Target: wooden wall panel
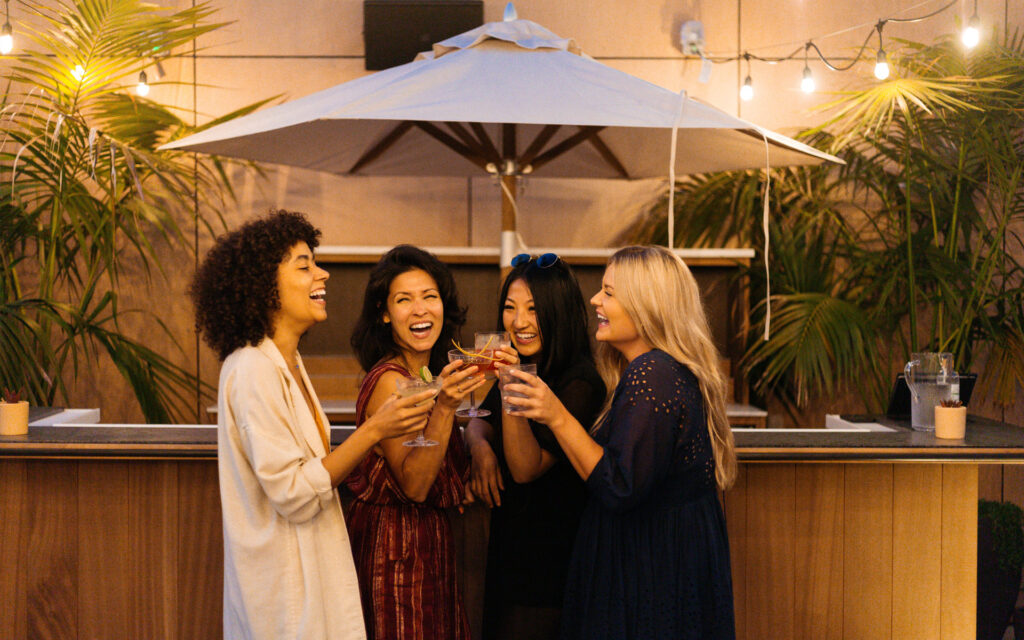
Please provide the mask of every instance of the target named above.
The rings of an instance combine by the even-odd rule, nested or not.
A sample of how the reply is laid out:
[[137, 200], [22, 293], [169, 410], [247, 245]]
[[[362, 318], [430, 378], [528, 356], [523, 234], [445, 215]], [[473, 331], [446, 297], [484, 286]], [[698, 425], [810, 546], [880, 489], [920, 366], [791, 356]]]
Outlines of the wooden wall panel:
[[129, 462], [82, 461], [75, 463], [78, 467], [78, 520], [79, 524], [78, 555], [79, 638], [116, 640], [124, 637], [126, 621], [130, 619], [132, 608], [131, 595], [136, 587], [132, 572], [131, 551], [139, 542], [129, 537]]
[[992, 465], [979, 465], [979, 499], [983, 499], [995, 501], [1002, 501], [1003, 465], [990, 464]]
[[1002, 500], [1012, 502], [1018, 505], [1024, 506], [1024, 465], [1003, 465], [1002, 496]]
[[922, 594], [939, 594], [942, 563], [942, 468], [938, 465], [896, 464], [893, 470], [893, 548], [899, 550], [893, 555], [892, 604], [892, 638], [939, 638], [939, 598]]
[[942, 543], [941, 610], [941, 639], [946, 640], [975, 637], [976, 627], [977, 557], [977, 520], [978, 466], [967, 464], [944, 464], [942, 468]]
[[745, 621], [747, 638], [769, 638], [780, 640], [794, 637], [794, 609], [795, 567], [793, 543], [795, 536], [795, 467], [790, 464], [772, 464], [768, 465], [750, 465], [747, 469], [747, 514], [748, 544], [745, 556], [746, 566], [746, 604]]
[[843, 635], [844, 525], [844, 466], [835, 464], [808, 464], [795, 467], [795, 498], [796, 514], [793, 559], [795, 566], [794, 580], [795, 602], [794, 637], [822, 640], [841, 639]]
[[748, 466], [740, 464], [735, 484], [722, 496], [723, 506], [729, 538], [734, 599], [734, 606], [737, 640], [754, 639], [756, 635], [747, 633], [746, 608], [746, 551], [748, 547], [748, 531], [746, 523], [747, 499], [746, 487]]
[[844, 516], [845, 541], [844, 554], [844, 637], [860, 640], [889, 639], [891, 635], [892, 613], [892, 549], [893, 466], [886, 464], [848, 464], [845, 469]]
[[13, 638], [26, 637], [27, 621], [27, 595], [24, 557], [21, 542], [27, 527], [25, 516], [27, 511], [26, 462], [14, 460], [0, 460], [0, 629], [7, 629]]
[[78, 625], [78, 606], [77, 575], [78, 557], [77, 464], [64, 462], [43, 462], [31, 461], [26, 466], [27, 506], [20, 547], [24, 564], [25, 587], [27, 591], [26, 613], [27, 617], [27, 636], [36, 640], [64, 640], [77, 637]]
[[168, 461], [132, 462], [129, 475], [128, 524], [132, 545], [128, 548], [131, 559], [130, 581], [133, 586], [131, 596], [131, 615], [127, 621], [128, 632], [135, 638], [179, 638], [177, 627], [178, 615], [177, 599], [178, 595], [178, 463]]
[[215, 639], [222, 638], [223, 608], [222, 596], [223, 582], [223, 536], [217, 465], [215, 461], [189, 461], [178, 463], [178, 519], [180, 523], [177, 555], [179, 580], [177, 602], [178, 637], [190, 640]]

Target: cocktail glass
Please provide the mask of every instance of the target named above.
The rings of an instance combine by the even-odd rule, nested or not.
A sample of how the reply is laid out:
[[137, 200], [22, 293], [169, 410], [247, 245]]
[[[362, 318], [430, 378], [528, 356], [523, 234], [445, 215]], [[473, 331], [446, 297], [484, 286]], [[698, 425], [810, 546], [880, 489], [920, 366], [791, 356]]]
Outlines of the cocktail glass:
[[[493, 368], [492, 358], [485, 357], [473, 351], [466, 353], [458, 349], [448, 351], [448, 358], [450, 363], [459, 360], [463, 361], [463, 366], [478, 366], [482, 371], [487, 364], [492, 364], [492, 372]], [[481, 409], [477, 407], [475, 399], [475, 394], [472, 390], [470, 393], [470, 407], [467, 409], [460, 409], [455, 412], [457, 416], [466, 418], [481, 417], [489, 416], [491, 412], [485, 409]]]
[[[411, 378], [403, 378], [398, 381], [396, 391], [399, 396], [403, 398], [415, 395], [427, 390], [432, 390], [435, 395], [440, 391], [442, 380], [440, 377], [435, 377], [431, 382], [427, 382], [417, 377]], [[402, 443], [406, 446], [413, 447], [420, 447], [435, 446], [439, 444], [438, 442], [425, 437], [422, 429], [416, 437]]]

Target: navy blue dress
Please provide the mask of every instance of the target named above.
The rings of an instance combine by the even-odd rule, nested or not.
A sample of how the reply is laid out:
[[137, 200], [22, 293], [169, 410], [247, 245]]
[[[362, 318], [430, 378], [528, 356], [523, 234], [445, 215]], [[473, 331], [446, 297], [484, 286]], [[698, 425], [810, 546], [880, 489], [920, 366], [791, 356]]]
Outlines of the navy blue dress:
[[605, 452], [586, 482], [589, 493], [570, 563], [563, 614], [564, 640], [733, 639], [735, 635], [729, 551], [724, 516], [717, 497], [714, 462], [702, 396], [695, 375], [664, 352], [655, 350], [637, 357], [628, 365], [616, 389], [611, 409], [594, 435]]

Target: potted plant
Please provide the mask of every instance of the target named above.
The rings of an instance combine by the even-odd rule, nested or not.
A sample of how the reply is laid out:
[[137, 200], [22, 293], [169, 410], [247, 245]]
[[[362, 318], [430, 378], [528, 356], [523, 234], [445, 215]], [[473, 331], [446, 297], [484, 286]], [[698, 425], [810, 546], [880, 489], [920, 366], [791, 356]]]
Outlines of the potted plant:
[[0, 401], [0, 435], [5, 436], [27, 434], [28, 426], [29, 402], [22, 400], [19, 392], [6, 389], [3, 392], [3, 397]]
[[1024, 511], [1014, 503], [979, 500], [978, 525], [977, 611], [977, 640], [1000, 640], [1010, 623], [1021, 585], [1021, 573], [1024, 562]]

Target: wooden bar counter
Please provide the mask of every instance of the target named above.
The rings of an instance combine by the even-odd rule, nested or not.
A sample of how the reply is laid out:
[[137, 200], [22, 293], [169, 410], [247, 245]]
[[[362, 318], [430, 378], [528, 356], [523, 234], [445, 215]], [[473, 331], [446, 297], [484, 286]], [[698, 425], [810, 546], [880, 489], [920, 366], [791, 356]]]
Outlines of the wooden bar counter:
[[[973, 639], [975, 624], [978, 465], [1024, 463], [1024, 431], [1010, 425], [969, 418], [967, 439], [949, 442], [887, 422], [892, 431], [874, 432], [819, 430], [736, 430], [741, 470], [736, 486], [723, 496], [731, 543], [738, 638]], [[221, 638], [222, 533], [217, 479], [215, 426], [82, 426], [31, 427], [28, 436], [0, 437], [0, 629], [4, 638]], [[486, 513], [481, 507], [454, 517], [470, 611], [479, 608]], [[331, 439], [340, 443], [349, 431], [335, 428]]]

